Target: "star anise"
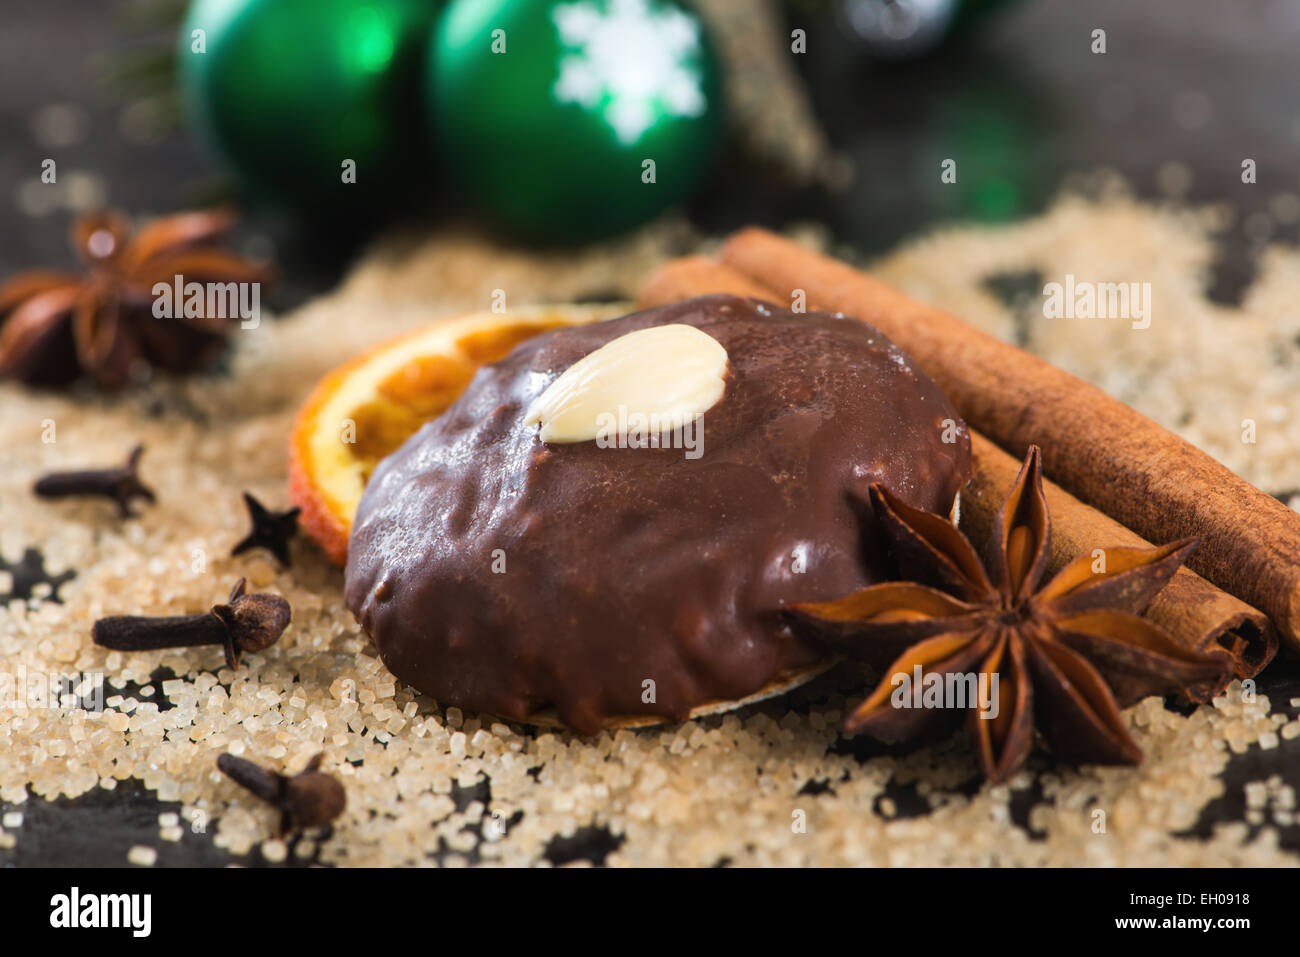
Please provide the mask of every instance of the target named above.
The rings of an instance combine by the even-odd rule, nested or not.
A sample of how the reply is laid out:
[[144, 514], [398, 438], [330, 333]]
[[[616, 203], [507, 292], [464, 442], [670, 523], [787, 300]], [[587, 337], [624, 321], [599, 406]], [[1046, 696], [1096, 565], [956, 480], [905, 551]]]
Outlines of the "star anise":
[[88, 268], [84, 275], [51, 271], [26, 272], [0, 284], [0, 377], [41, 385], [64, 385], [86, 372], [102, 387], [123, 386], [142, 364], [176, 372], [188, 372], [208, 362], [224, 345], [226, 333], [239, 316], [186, 316], [179, 304], [173, 307], [174, 319], [154, 316], [153, 290], [156, 283], [174, 284], [177, 275], [184, 283], [248, 283], [268, 280], [268, 269], [215, 246], [215, 242], [234, 225], [234, 214], [228, 209], [182, 213], [155, 220], [132, 236], [125, 216], [112, 210], [78, 217], [72, 228], [72, 243]]
[[[878, 483], [869, 490], [875, 514], [892, 541], [902, 575], [913, 580], [876, 584], [834, 601], [793, 605], [794, 612], [858, 655], [888, 666], [880, 683], [846, 721], [846, 729], [893, 743], [950, 731], [965, 713], [986, 777], [1003, 781], [1023, 763], [1033, 744], [1035, 725], [1055, 753], [1070, 760], [1102, 764], [1139, 763], [1143, 754], [1126, 727], [1119, 709], [1148, 695], [1178, 691], [1222, 676], [1229, 663], [1186, 649], [1140, 614], [1198, 545], [1193, 538], [1154, 548], [1117, 547], [1076, 558], [1045, 584], [1050, 520], [1043, 492], [1039, 449], [1033, 446], [996, 519], [983, 563], [967, 538], [946, 518], [910, 507]], [[939, 707], [918, 706], [917, 675], [923, 688], [935, 691]], [[974, 688], [994, 692], [977, 701]]]
[[232, 548], [231, 556], [235, 556], [259, 547], [270, 551], [284, 567], [288, 568], [291, 564], [289, 540], [297, 533], [301, 507], [293, 507], [284, 511], [276, 511], [268, 509], [250, 493], [244, 491], [243, 496], [252, 526], [250, 532]]

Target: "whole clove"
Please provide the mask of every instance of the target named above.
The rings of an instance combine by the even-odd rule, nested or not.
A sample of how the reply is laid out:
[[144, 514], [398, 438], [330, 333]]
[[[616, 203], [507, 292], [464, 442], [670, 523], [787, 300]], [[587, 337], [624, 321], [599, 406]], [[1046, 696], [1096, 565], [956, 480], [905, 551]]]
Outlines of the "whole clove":
[[251, 761], [228, 753], [221, 754], [217, 760], [218, 768], [238, 784], [280, 810], [279, 835], [301, 828], [324, 826], [339, 816], [346, 806], [346, 795], [341, 783], [333, 776], [319, 770], [324, 757], [323, 752], [315, 755], [300, 774], [288, 776], [266, 769]]
[[233, 587], [227, 602], [212, 606], [209, 612], [184, 616], [112, 616], [95, 621], [91, 638], [100, 646], [121, 651], [134, 651], [210, 645], [223, 645], [227, 666], [237, 668], [242, 653], [259, 651], [275, 643], [289, 624], [292, 612], [288, 601], [281, 596], [269, 593], [246, 593], [246, 579], [240, 578]]
[[144, 451], [144, 445], [136, 445], [123, 466], [95, 469], [55, 472], [38, 479], [33, 488], [37, 496], [49, 499], [86, 496], [97, 496], [109, 498], [116, 503], [123, 519], [136, 516], [130, 504], [135, 499], [141, 499], [152, 503], [156, 501], [155, 493], [141, 482], [138, 472], [138, 465]]
[[290, 567], [289, 541], [297, 533], [300, 508], [294, 507], [285, 511], [270, 511], [248, 492], [243, 492], [243, 498], [252, 523], [252, 528], [248, 535], [233, 547], [231, 555], [235, 556], [257, 547], [268, 549], [285, 568]]

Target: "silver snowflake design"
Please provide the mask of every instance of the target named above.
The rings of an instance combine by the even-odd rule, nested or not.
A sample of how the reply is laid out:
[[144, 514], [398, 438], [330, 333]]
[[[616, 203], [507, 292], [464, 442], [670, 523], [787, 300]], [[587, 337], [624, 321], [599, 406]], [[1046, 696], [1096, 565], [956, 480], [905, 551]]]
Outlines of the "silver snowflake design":
[[623, 146], [633, 145], [663, 117], [694, 117], [703, 114], [707, 106], [699, 65], [702, 49], [699, 23], [683, 10], [648, 0], [580, 0], [555, 6], [551, 16], [561, 43], [566, 48], [552, 93], [558, 101], [598, 111]]

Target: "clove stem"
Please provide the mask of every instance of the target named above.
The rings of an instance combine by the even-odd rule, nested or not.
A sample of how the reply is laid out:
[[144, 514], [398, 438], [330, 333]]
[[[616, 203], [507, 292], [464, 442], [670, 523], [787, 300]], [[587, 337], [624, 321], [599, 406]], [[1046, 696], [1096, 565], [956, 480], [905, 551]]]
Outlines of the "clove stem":
[[98, 620], [93, 624], [92, 637], [96, 644], [115, 650], [126, 651], [148, 650], [224, 644], [227, 638], [228, 630], [225, 624], [210, 612], [195, 615], [162, 617], [132, 616], [112, 616]]
[[116, 503], [122, 516], [126, 518], [134, 515], [131, 505], [132, 500], [138, 498], [153, 503], [156, 499], [155, 493], [141, 482], [138, 472], [139, 462], [144, 450], [142, 446], [136, 446], [123, 466], [97, 469], [56, 472], [37, 479], [32, 490], [40, 497], [53, 499], [86, 495], [107, 497]]
[[228, 753], [223, 753], [217, 757], [217, 768], [244, 788], [264, 800], [278, 805], [281, 801], [283, 789], [283, 775], [270, 771], [251, 761]]

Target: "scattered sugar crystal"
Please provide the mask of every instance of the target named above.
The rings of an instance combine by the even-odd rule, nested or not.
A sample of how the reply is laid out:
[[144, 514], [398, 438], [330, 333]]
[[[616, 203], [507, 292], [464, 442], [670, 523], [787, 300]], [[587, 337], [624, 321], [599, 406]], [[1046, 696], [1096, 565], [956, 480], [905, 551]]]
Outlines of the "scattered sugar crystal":
[[143, 845], [134, 845], [129, 850], [127, 854], [127, 859], [129, 863], [139, 866], [152, 866], [156, 863], [157, 857], [157, 851], [155, 848]]
[[466, 735], [462, 732], [456, 732], [451, 736], [449, 745], [451, 756], [458, 759], [466, 756]]

